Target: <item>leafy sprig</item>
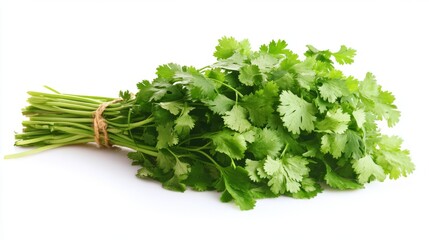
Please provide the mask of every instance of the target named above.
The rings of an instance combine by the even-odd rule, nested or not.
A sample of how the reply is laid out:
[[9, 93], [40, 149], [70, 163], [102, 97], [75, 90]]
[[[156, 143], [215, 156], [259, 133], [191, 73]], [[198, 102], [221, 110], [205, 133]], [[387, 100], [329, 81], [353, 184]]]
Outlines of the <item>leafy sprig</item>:
[[[356, 53], [353, 49], [343, 46], [337, 51], [319, 50], [309, 44], [303, 59], [289, 49], [284, 40], [272, 41], [253, 52], [248, 40], [238, 41], [230, 36], [220, 39], [215, 51], [216, 62], [201, 69], [170, 63], [157, 68], [155, 80], [137, 83], [138, 92], [134, 95], [127, 91], [119, 93], [123, 100], [106, 108], [105, 115], [112, 144], [137, 150], [128, 155], [135, 165], [142, 166], [136, 176], [143, 178], [150, 178], [160, 181], [165, 188], [184, 192], [188, 186], [198, 191], [215, 190], [222, 192], [221, 200], [225, 202], [233, 200], [242, 210], [254, 208], [256, 199], [283, 195], [299, 198], [310, 198], [322, 191], [322, 184], [340, 190], [361, 188], [367, 183], [375, 180], [382, 181], [387, 177], [393, 179], [410, 174], [415, 169], [408, 152], [401, 147], [402, 141], [399, 137], [383, 135], [377, 125], [377, 121], [386, 121], [391, 128], [399, 121], [400, 113], [394, 103], [395, 97], [376, 83], [375, 76], [369, 72], [361, 82], [352, 76], [347, 76], [338, 69], [338, 65], [351, 64]], [[17, 146], [40, 146], [36, 151], [65, 145], [92, 141], [91, 115], [100, 103], [111, 99], [105, 98], [64, 94], [30, 93], [30, 106], [23, 111], [30, 119], [23, 122], [25, 132], [17, 135]]]

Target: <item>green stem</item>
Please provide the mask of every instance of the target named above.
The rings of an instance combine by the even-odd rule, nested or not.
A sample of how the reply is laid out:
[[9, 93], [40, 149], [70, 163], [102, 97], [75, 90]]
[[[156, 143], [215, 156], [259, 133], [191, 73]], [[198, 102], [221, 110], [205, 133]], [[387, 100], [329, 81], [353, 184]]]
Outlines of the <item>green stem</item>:
[[83, 140], [78, 140], [61, 144], [53, 144], [40, 147], [30, 150], [14, 154], [7, 155], [3, 158], [6, 159], [10, 159], [19, 158], [34, 154], [42, 152], [48, 150], [65, 146], [69, 145], [73, 145], [78, 144], [87, 143], [87, 140], [85, 139]]
[[232, 90], [241, 97], [243, 97], [243, 94], [242, 94], [237, 90], [231, 86], [219, 80], [210, 78], [211, 79], [230, 89]]

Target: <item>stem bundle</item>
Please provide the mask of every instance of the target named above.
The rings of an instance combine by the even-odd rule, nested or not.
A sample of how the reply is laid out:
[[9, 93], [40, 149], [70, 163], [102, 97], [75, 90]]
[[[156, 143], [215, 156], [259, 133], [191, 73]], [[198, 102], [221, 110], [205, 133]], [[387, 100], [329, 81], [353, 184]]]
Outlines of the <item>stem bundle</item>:
[[[30, 96], [28, 100], [30, 105], [23, 109], [22, 113], [29, 119], [22, 122], [23, 127], [23, 132], [15, 135], [16, 141], [14, 145], [28, 147], [37, 147], [25, 152], [9, 155], [5, 158], [12, 158], [21, 157], [46, 150], [68, 145], [88, 143], [95, 142], [94, 138], [93, 117], [95, 112], [101, 104], [114, 100], [113, 98], [56, 93], [28, 92]], [[107, 106], [103, 112], [103, 116], [107, 124], [107, 130], [110, 144], [118, 146], [130, 148], [152, 156], [157, 156], [157, 152], [155, 148], [142, 143], [137, 136], [133, 136], [132, 131], [139, 131], [150, 126], [154, 119], [150, 116], [144, 119], [128, 118], [128, 114], [132, 109], [135, 99], [130, 99], [125, 101], [118, 101]]]

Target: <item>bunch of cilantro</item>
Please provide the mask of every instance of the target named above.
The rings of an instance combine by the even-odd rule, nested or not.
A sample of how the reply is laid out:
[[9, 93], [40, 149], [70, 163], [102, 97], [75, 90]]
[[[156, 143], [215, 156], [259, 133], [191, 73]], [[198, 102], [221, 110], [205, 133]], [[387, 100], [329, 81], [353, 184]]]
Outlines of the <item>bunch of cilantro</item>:
[[[401, 148], [402, 141], [399, 137], [382, 135], [376, 122], [384, 120], [390, 128], [398, 122], [400, 113], [394, 103], [394, 96], [377, 84], [373, 74], [367, 73], [362, 82], [351, 76], [346, 76], [334, 65], [351, 64], [356, 50], [343, 46], [336, 52], [308, 47], [303, 60], [288, 48], [285, 40], [273, 41], [253, 52], [247, 40], [239, 41], [230, 37], [221, 38], [214, 54], [217, 59], [215, 63], [200, 69], [170, 63], [157, 67], [157, 79], [138, 83], [138, 91], [134, 97], [128, 92], [121, 92], [123, 102], [107, 107], [105, 115], [113, 144], [137, 150], [128, 155], [135, 165], [141, 166], [137, 177], [156, 179], [167, 189], [184, 192], [189, 187], [198, 191], [215, 190], [221, 192], [221, 202], [233, 201], [243, 210], [253, 209], [256, 199], [283, 196], [298, 198], [312, 198], [322, 191], [322, 185], [341, 190], [360, 189], [367, 183], [375, 180], [382, 181], [387, 177], [393, 179], [410, 174], [415, 169], [407, 151]], [[52, 125], [46, 135], [66, 131]], [[41, 98], [49, 95], [38, 95], [38, 105], [33, 104], [33, 110], [40, 106]], [[39, 121], [33, 126], [28, 123], [30, 130], [44, 124]], [[76, 128], [83, 120], [72, 125], [67, 128]], [[71, 118], [72, 111], [68, 111], [64, 117]], [[93, 140], [82, 137], [82, 142]], [[92, 110], [88, 104], [88, 113]], [[40, 141], [46, 145], [53, 144]]]

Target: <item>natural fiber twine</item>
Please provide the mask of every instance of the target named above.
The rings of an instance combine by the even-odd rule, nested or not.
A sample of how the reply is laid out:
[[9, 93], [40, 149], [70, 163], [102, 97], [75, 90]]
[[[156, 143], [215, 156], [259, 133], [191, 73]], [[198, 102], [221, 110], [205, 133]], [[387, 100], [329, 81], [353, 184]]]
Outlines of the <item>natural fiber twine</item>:
[[108, 147], [108, 148], [112, 146], [110, 143], [108, 134], [107, 130], [107, 126], [108, 126], [104, 117], [103, 118], [103, 113], [108, 106], [115, 103], [122, 101], [122, 100], [123, 99], [119, 98], [114, 100], [100, 104], [96, 111], [95, 111], [93, 115], [93, 119], [94, 139], [98, 146], [103, 146]]

